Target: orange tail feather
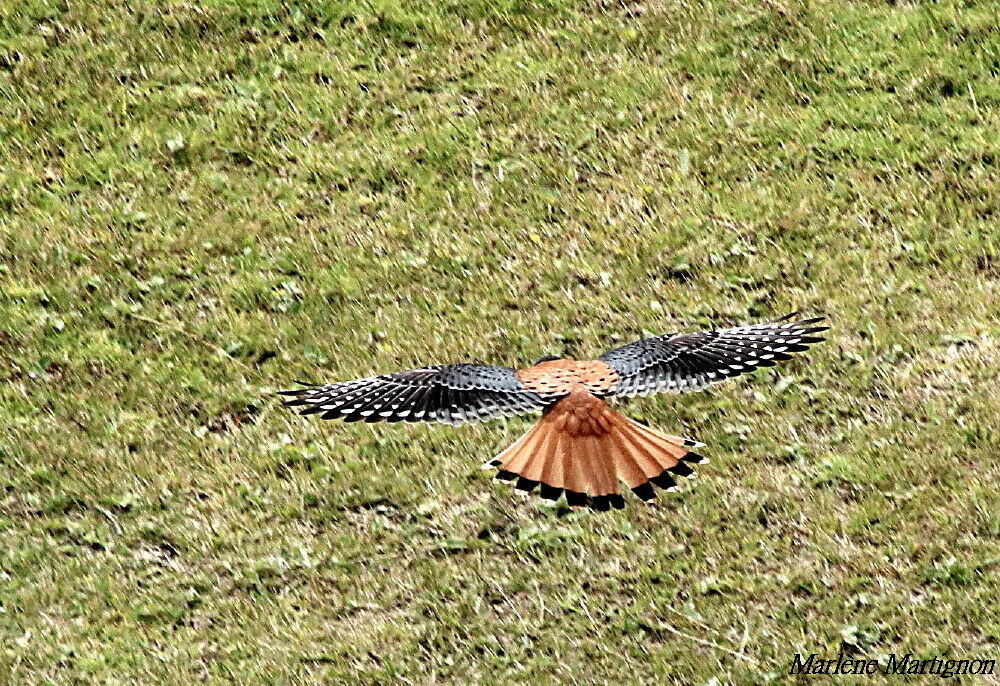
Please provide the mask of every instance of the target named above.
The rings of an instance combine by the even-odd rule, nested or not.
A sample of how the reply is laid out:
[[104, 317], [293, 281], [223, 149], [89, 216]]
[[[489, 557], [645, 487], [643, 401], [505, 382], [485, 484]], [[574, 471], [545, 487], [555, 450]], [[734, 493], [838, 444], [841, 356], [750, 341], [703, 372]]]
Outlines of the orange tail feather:
[[689, 446], [700, 445], [690, 439], [667, 435], [626, 418], [613, 411], [600, 399], [584, 392], [567, 396], [548, 409], [539, 422], [486, 466], [498, 468], [497, 478], [509, 481], [516, 480], [516, 488], [529, 492], [540, 486], [541, 496], [554, 501], [564, 494], [570, 506], [586, 505], [601, 510], [624, 507], [624, 500], [618, 492], [618, 479], [624, 481], [640, 499], [648, 501], [655, 497], [654, 485], [667, 489], [675, 487], [674, 476], [690, 476], [694, 473], [688, 463], [703, 462], [704, 458], [688, 450]]

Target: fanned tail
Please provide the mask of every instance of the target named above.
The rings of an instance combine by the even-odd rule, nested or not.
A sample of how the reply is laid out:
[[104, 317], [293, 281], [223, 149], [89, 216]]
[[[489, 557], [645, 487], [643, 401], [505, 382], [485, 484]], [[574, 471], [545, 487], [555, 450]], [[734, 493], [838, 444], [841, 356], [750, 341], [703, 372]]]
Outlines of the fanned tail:
[[648, 503], [655, 498], [654, 486], [667, 490], [675, 490], [677, 477], [694, 477], [694, 471], [690, 465], [708, 461], [688, 448], [704, 445], [691, 439], [665, 434], [616, 413], [601, 400], [588, 394], [567, 396], [548, 409], [538, 422], [509, 447], [484, 465], [484, 469], [497, 468], [496, 479], [515, 482], [515, 488], [529, 493], [538, 488], [543, 499], [556, 500], [563, 494], [571, 507], [588, 506], [600, 511], [624, 507], [624, 499], [618, 492], [618, 480], [625, 482], [637, 497]]

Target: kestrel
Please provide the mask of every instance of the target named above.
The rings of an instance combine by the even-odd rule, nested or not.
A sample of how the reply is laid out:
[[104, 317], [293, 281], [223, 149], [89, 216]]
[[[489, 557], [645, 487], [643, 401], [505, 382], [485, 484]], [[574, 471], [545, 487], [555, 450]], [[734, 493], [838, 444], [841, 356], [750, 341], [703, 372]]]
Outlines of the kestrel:
[[824, 339], [815, 335], [829, 327], [816, 325], [823, 317], [794, 320], [795, 313], [767, 323], [690, 333], [672, 333], [651, 337], [608, 351], [594, 360], [582, 361], [545, 357], [524, 369], [476, 364], [440, 365], [282, 392], [291, 398], [286, 405], [303, 407], [300, 414], [320, 414], [325, 419], [340, 418], [348, 422], [438, 422], [455, 425], [542, 410], [541, 420], [504, 451], [482, 467], [496, 470], [496, 479], [515, 482], [515, 488], [528, 492], [538, 488], [543, 499], [555, 500], [564, 495], [569, 507], [588, 506], [597, 510], [625, 507], [617, 488], [620, 479], [642, 500], [648, 502], [655, 498], [654, 486], [673, 491], [676, 477], [693, 476], [691, 465], [707, 461], [689, 448], [705, 445], [690, 439], [664, 434], [616, 412], [604, 401], [609, 398], [643, 396], [659, 392], [697, 391], [719, 381], [774, 364]]

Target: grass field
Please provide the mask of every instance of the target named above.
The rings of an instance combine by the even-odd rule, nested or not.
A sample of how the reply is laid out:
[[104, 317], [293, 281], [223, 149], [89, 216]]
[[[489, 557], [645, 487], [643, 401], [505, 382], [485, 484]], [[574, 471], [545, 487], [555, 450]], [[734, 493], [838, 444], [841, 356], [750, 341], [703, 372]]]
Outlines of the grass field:
[[[120, 0], [13, 0], [0, 9], [0, 666], [7, 684], [370, 683], [785, 683], [794, 653], [1000, 658], [1000, 509], [998, 451], [1000, 340], [1000, 37], [993, 3], [754, 0], [747, 2], [444, 0], [437, 3]], [[657, 507], [592, 514], [520, 499], [477, 468], [526, 429], [532, 418], [467, 427], [344, 424], [297, 417], [271, 395], [300, 378], [326, 382], [427, 364], [478, 359], [515, 366], [547, 353], [586, 357], [646, 334], [766, 320], [796, 309], [832, 318], [831, 339], [788, 364], [696, 394], [636, 400], [627, 412], [665, 430], [701, 438], [712, 464]]]

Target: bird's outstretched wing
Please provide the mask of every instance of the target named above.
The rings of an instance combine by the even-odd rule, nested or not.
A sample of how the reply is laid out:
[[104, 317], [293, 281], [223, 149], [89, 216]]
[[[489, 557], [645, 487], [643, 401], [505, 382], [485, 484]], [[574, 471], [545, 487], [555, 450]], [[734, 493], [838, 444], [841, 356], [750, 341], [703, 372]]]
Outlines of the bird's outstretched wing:
[[321, 414], [324, 419], [341, 418], [345, 421], [386, 422], [439, 422], [449, 424], [482, 421], [493, 418], [514, 415], [545, 407], [560, 396], [552, 397], [524, 389], [512, 368], [473, 364], [453, 364], [434, 366], [337, 383], [279, 392], [290, 397], [286, 405], [304, 407], [299, 414]]
[[763, 367], [773, 366], [777, 361], [789, 359], [791, 353], [806, 350], [810, 344], [825, 340], [815, 334], [829, 327], [816, 325], [823, 317], [795, 320], [796, 312], [768, 323], [684, 334], [668, 334], [645, 339], [608, 351], [598, 358], [616, 371], [620, 378], [607, 392], [608, 396], [643, 396], [659, 392], [677, 392], [699, 390], [712, 383]]

